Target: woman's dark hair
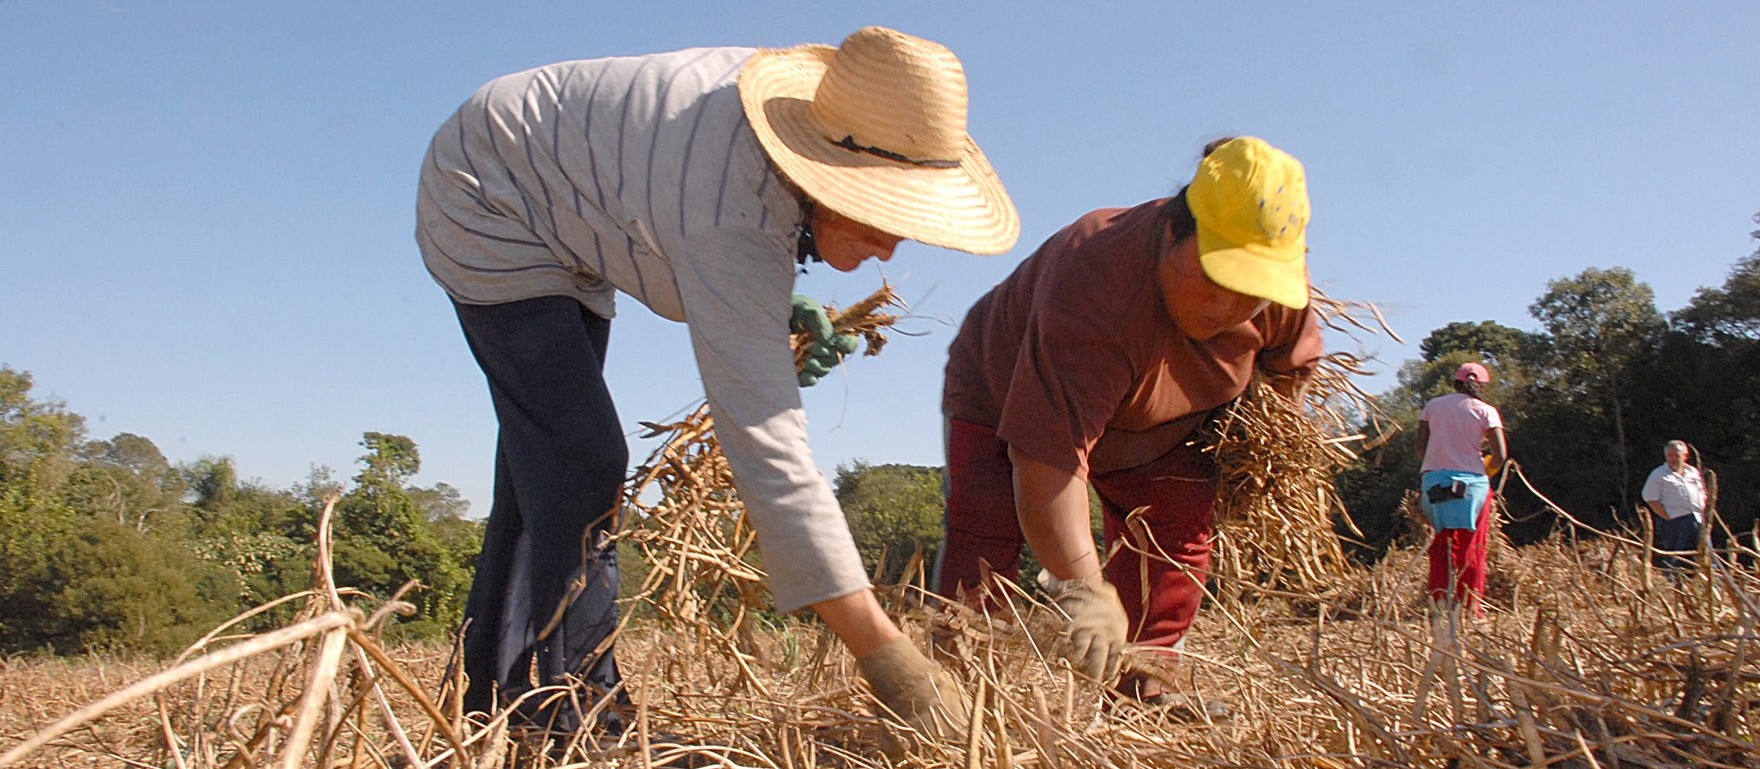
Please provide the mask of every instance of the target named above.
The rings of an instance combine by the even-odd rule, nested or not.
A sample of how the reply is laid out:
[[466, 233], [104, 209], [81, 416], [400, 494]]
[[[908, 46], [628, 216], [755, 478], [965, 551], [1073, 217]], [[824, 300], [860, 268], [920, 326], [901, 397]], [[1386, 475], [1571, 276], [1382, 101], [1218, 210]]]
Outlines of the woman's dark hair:
[[805, 275], [808, 261], [822, 263], [825, 259], [818, 253], [815, 235], [813, 231], [813, 223], [815, 204], [808, 196], [800, 194], [801, 222], [796, 229], [797, 249], [796, 260], [800, 268], [799, 273]]
[[1466, 394], [1473, 398], [1483, 400], [1482, 394], [1485, 384], [1474, 379], [1457, 379], [1453, 381], [1453, 385], [1456, 392]]
[[1186, 238], [1194, 236], [1196, 232], [1196, 224], [1195, 219], [1186, 201], [1186, 189], [1182, 188], [1174, 197], [1165, 208], [1165, 215], [1168, 220], [1170, 230], [1169, 234], [1170, 242], [1176, 243]]
[[[1166, 212], [1169, 221], [1170, 233], [1173, 242], [1178, 242], [1183, 239], [1195, 235], [1196, 229], [1195, 219], [1186, 201], [1187, 186], [1181, 188], [1167, 207]], [[1214, 140], [1206, 144], [1201, 157], [1207, 157], [1220, 146], [1236, 138], [1235, 136], [1226, 136]]]

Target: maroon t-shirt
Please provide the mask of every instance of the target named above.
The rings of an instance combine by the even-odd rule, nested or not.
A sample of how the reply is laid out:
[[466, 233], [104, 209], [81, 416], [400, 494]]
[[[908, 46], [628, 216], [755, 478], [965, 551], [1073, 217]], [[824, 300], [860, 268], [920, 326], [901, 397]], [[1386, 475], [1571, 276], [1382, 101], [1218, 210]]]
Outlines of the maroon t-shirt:
[[970, 310], [949, 350], [943, 405], [947, 417], [994, 426], [1000, 438], [1026, 457], [1081, 475], [1138, 466], [1177, 447], [1210, 411], [1243, 393], [1256, 365], [1274, 375], [1308, 375], [1323, 355], [1321, 332], [1311, 310], [1296, 311], [1274, 304], [1253, 319], [1200, 342], [1181, 335], [1166, 307], [1156, 265], [1167, 245], [1166, 198], [1123, 209], [1094, 210], [1055, 234]]

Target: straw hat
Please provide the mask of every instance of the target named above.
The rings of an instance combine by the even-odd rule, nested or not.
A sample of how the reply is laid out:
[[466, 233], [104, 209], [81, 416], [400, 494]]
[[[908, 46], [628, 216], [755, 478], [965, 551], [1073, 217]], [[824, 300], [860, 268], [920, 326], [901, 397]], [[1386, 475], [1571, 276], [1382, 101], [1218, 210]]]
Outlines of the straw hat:
[[819, 204], [849, 218], [905, 239], [979, 254], [999, 254], [1012, 248], [1019, 236], [1019, 216], [990, 163], [967, 133], [967, 88], [962, 66], [952, 52], [938, 44], [881, 27], [866, 27], [850, 35], [837, 49], [819, 44], [760, 51], [745, 64], [737, 81], [744, 111], [766, 153], [785, 176]]

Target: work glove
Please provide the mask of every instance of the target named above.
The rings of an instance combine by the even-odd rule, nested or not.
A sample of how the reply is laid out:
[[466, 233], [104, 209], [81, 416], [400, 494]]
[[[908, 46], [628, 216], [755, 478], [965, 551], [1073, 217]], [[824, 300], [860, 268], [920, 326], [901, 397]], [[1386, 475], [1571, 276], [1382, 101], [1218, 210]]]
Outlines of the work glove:
[[1042, 571], [1039, 581], [1058, 607], [1069, 619], [1064, 636], [1064, 654], [1074, 669], [1103, 684], [1110, 684], [1118, 675], [1126, 644], [1128, 621], [1116, 591], [1099, 573], [1084, 579], [1060, 580]]
[[807, 387], [814, 385], [847, 356], [854, 353], [859, 345], [856, 336], [836, 333], [825, 311], [819, 303], [807, 296], [794, 294], [789, 325], [791, 333], [808, 333], [812, 340], [807, 348], [807, 357], [796, 377], [800, 386]]
[[[928, 740], [939, 743], [963, 739], [970, 721], [968, 699], [958, 681], [941, 667], [924, 656], [907, 637], [901, 636], [858, 661], [858, 668], [891, 718], [900, 721]], [[889, 745], [883, 740], [883, 748], [889, 756], [903, 751], [896, 741]]]

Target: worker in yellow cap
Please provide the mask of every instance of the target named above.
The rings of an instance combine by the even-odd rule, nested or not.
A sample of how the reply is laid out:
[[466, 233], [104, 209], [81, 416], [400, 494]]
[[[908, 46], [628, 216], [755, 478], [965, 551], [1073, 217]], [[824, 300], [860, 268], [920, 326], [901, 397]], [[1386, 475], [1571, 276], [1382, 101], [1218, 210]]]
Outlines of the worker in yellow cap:
[[[1075, 669], [1107, 684], [1119, 677], [1123, 651], [1130, 642], [1160, 650], [1172, 661], [1195, 615], [1210, 558], [1218, 469], [1191, 435], [1208, 414], [1242, 394], [1257, 369], [1285, 393], [1295, 393], [1323, 355], [1321, 333], [1309, 306], [1305, 233], [1310, 210], [1302, 164], [1258, 138], [1239, 137], [1210, 144], [1191, 183], [1173, 197], [1089, 213], [1055, 234], [971, 309], [949, 351], [943, 404], [948, 438], [946, 538], [937, 562], [937, 590], [944, 595], [982, 601], [991, 578], [1015, 579], [1021, 544], [1027, 543], [1045, 569], [1038, 580], [1068, 617], [1066, 653]], [[1167, 700], [1148, 669], [1123, 671], [1118, 689], [1148, 702]], [[1088, 485], [1103, 504], [1106, 547], [1127, 540], [1103, 565], [1090, 530]]]

